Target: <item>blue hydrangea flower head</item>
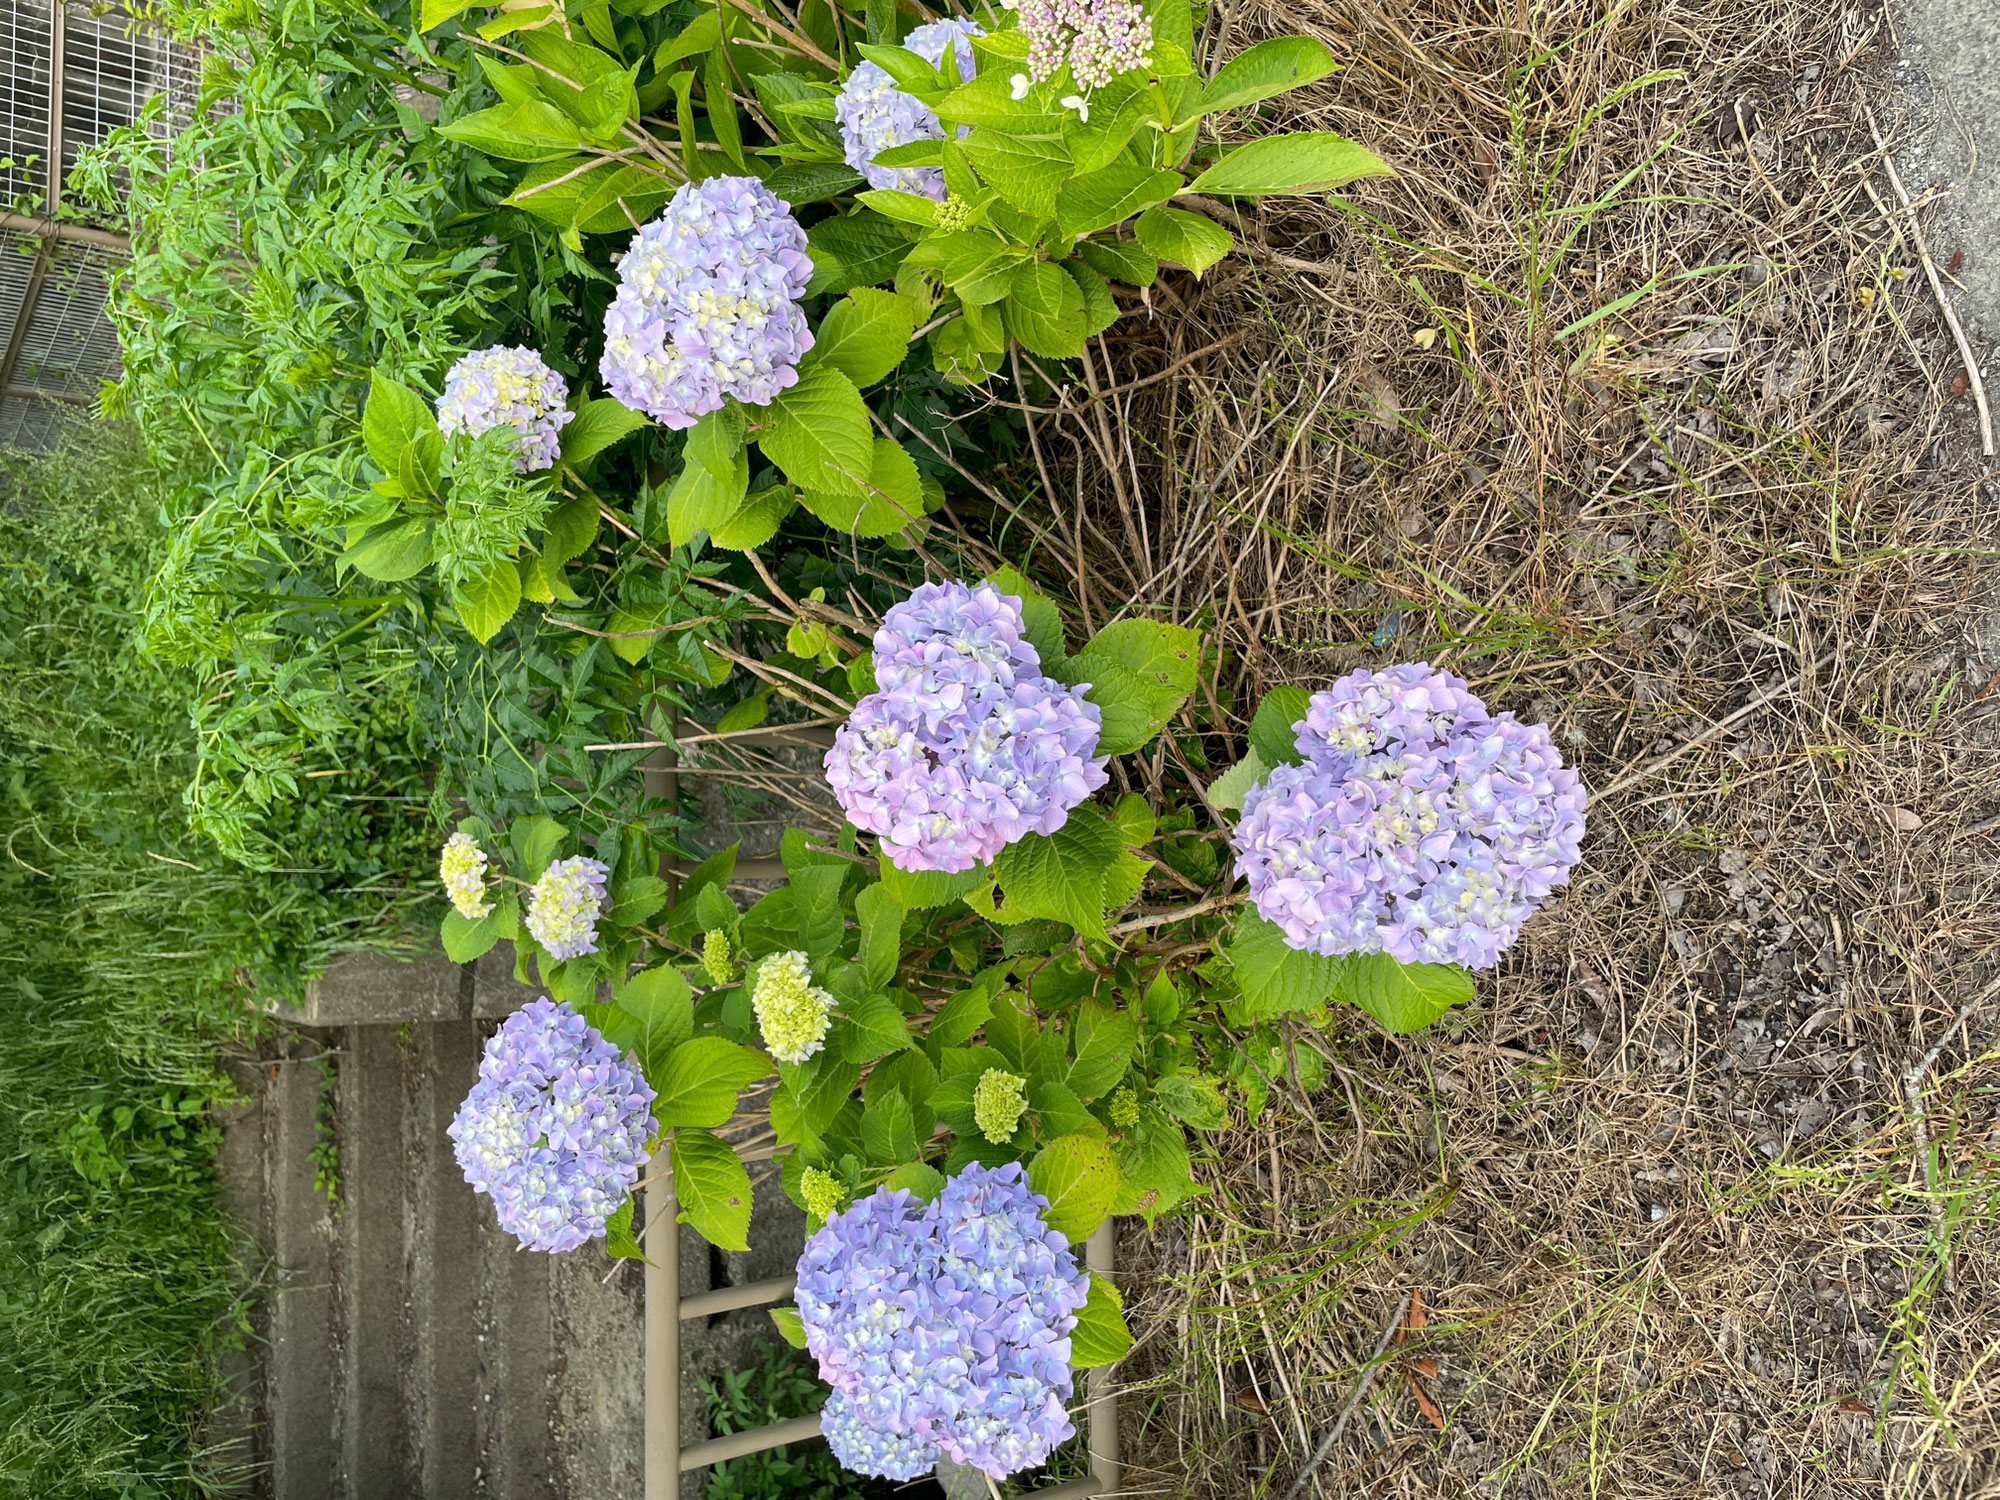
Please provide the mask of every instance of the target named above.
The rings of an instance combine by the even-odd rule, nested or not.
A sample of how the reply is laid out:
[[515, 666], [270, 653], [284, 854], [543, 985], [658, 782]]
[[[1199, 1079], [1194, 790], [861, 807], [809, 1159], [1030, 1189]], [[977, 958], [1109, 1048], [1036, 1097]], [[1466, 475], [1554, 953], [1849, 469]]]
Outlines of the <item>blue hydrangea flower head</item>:
[[553, 862], [537, 880], [531, 890], [526, 922], [530, 935], [555, 959], [565, 960], [597, 952], [596, 924], [606, 905], [609, 867], [596, 859], [580, 856]]
[[639, 230], [619, 263], [620, 284], [606, 315], [606, 342], [599, 370], [612, 397], [672, 428], [685, 429], [730, 398], [763, 406], [797, 381], [797, 362], [814, 344], [799, 303], [813, 270], [804, 233], [786, 204], [755, 178], [721, 176], [682, 185], [657, 219]]
[[[854, 66], [835, 101], [835, 114], [847, 163], [875, 189], [895, 189], [940, 200], [946, 197], [942, 171], [935, 167], [891, 167], [875, 165], [875, 156], [892, 147], [944, 136], [936, 114], [916, 98], [896, 88], [890, 75], [873, 61], [862, 61]], [[915, 27], [900, 44], [935, 65], [941, 62], [948, 45], [954, 49], [961, 81], [973, 78], [976, 64], [969, 38], [984, 34], [976, 23], [947, 18]]]
[[907, 1192], [882, 1189], [830, 1218], [809, 1241], [799, 1264], [798, 1303], [809, 1349], [834, 1390], [824, 1427], [841, 1462], [861, 1472], [908, 1479], [932, 1467], [940, 1455], [998, 1478], [1038, 1464], [1075, 1432], [1065, 1407], [1073, 1392], [1070, 1336], [1089, 1285], [1065, 1236], [1045, 1226], [1046, 1200], [1032, 1191], [1018, 1162], [999, 1167], [969, 1166], [929, 1205], [916, 1204]]
[[904, 870], [964, 871], [982, 863], [1030, 832], [1053, 833], [1107, 778], [1104, 757], [1096, 756], [1102, 714], [1083, 692], [1042, 675], [1038, 653], [1024, 635], [1020, 601], [987, 585], [926, 584], [889, 611], [874, 641], [873, 658], [878, 689], [861, 700], [824, 758], [828, 781], [850, 822], [878, 836], [890, 860]]
[[575, 416], [566, 406], [568, 392], [562, 379], [534, 350], [513, 346], [498, 346], [465, 355], [450, 368], [437, 407], [438, 429], [447, 436], [462, 433], [473, 437], [501, 427], [513, 428], [519, 438], [513, 467], [517, 473], [552, 468], [559, 453], [561, 429]]
[[1541, 903], [1566, 880], [1580, 856], [1586, 795], [1575, 772], [1564, 767], [1546, 727], [1521, 725], [1509, 712], [1493, 716], [1458, 678], [1415, 664], [1351, 675], [1311, 699], [1295, 741], [1308, 763], [1277, 767], [1248, 792], [1232, 843], [1256, 908], [1299, 950], [1327, 955], [1384, 952], [1404, 963], [1441, 962], [1477, 969], [1492, 967]]
[[542, 998], [514, 1013], [487, 1043], [476, 1082], [448, 1128], [461, 1169], [475, 1190], [492, 1197], [500, 1224], [527, 1248], [552, 1252], [571, 1250], [599, 1235], [636, 1182], [653, 1131], [650, 1107], [656, 1095], [638, 1069], [568, 1006]]

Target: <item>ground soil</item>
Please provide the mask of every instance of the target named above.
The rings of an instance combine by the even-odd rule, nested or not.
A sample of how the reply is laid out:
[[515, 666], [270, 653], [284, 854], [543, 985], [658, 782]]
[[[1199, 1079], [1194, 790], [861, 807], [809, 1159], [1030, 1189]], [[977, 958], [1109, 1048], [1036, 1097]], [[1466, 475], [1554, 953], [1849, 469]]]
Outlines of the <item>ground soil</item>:
[[1322, 202], [1274, 201], [1240, 224], [1247, 253], [1194, 280], [1170, 275], [1090, 353], [1084, 398], [1036, 415], [1052, 529], [1079, 542], [1073, 602], [1104, 613], [1129, 601], [1208, 626], [1225, 647], [1214, 688], [1241, 707], [1280, 680], [1314, 685], [1357, 664], [1426, 658], [1469, 677], [1492, 704], [1549, 724], [1595, 794], [1583, 867], [1461, 1013], [1423, 1036], [1389, 1039], [1358, 1015], [1296, 1036], [1331, 1072], [1214, 1144], [1195, 1211], [1124, 1239], [1131, 1314], [1141, 1337], [1124, 1406], [1131, 1493], [1205, 1496], [1949, 1496], [2000, 1495], [2000, 1240], [1995, 1231], [2000, 812], [2000, 645], [1991, 626], [2000, 492], [1981, 456], [1967, 374], [1923, 261], [1957, 248], [1948, 228], [1922, 251], [1868, 121], [1896, 147], [1898, 31], [1882, 9], [1798, 0], [1224, 0], [1206, 22], [1219, 53], [1286, 30], [1320, 35], [1346, 66], [1259, 124], [1338, 130], [1379, 150], [1401, 174]]

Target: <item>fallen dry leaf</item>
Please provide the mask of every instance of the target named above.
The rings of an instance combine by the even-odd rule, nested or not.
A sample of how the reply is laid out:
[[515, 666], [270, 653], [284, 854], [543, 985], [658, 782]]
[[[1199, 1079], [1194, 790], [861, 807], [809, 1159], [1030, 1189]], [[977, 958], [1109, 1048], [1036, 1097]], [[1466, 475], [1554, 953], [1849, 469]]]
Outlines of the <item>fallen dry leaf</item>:
[[1867, 1416], [1874, 1415], [1873, 1409], [1853, 1394], [1842, 1397], [1836, 1404], [1837, 1409], [1843, 1412]]
[[1408, 1381], [1411, 1391], [1425, 1417], [1440, 1431], [1444, 1431], [1445, 1423], [1442, 1412], [1417, 1379], [1413, 1377]]
[[1969, 387], [1969, 381], [1967, 376], [1962, 372], [1952, 379], [1949, 389], [1949, 397], [1956, 398], [1963, 395]]
[[1894, 808], [1889, 811], [1889, 819], [1897, 832], [1912, 833], [1920, 830], [1923, 826], [1923, 819], [1912, 811], [1901, 808]]
[[1415, 347], [1427, 351], [1434, 347], [1440, 332], [1435, 328], [1423, 328], [1415, 331], [1412, 335], [1412, 342]]
[[1250, 1387], [1245, 1387], [1236, 1394], [1236, 1401], [1238, 1405], [1262, 1413], [1268, 1410], [1267, 1405], [1254, 1389]]
[[1963, 266], [1965, 259], [1965, 253], [1962, 247], [1955, 250], [1948, 263], [1946, 269], [1946, 274], [1956, 274]]
[[1438, 1365], [1434, 1358], [1426, 1356], [1413, 1361], [1412, 1366], [1416, 1372], [1426, 1378], [1435, 1379], [1438, 1373]]
[[1483, 138], [1474, 136], [1471, 145], [1475, 169], [1483, 180], [1489, 184], [1498, 176], [1502, 164], [1498, 151]]

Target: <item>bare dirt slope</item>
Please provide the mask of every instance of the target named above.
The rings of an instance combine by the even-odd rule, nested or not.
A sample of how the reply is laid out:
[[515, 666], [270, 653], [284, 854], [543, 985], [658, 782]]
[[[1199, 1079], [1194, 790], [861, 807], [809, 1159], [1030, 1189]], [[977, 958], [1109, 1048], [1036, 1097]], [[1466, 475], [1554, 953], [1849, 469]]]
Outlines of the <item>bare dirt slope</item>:
[[1271, 682], [1318, 683], [1357, 664], [1427, 657], [1471, 678], [1492, 704], [1550, 724], [1596, 794], [1584, 868], [1461, 1014], [1435, 1034], [1392, 1040], [1357, 1017], [1294, 1037], [1328, 1072], [1217, 1144], [1200, 1209], [1122, 1246], [1138, 1329], [1127, 1434], [1138, 1492], [1220, 1496], [1963, 1496], [2000, 1494], [2000, 1246], [1993, 1220], [2000, 1149], [1995, 855], [2000, 853], [2000, 658], [1987, 641], [2000, 497], [1978, 455], [1965, 373], [1866, 117], [1897, 139], [1896, 33], [1880, 7], [1799, 0], [1224, 0], [1206, 22], [1221, 50], [1296, 28], [1322, 36], [1346, 66], [1266, 123], [1334, 129], [1377, 147], [1402, 174], [1322, 202], [1271, 203], [1243, 229], [1250, 253], [1195, 281], [1170, 276], [1090, 354], [1091, 399], [1038, 413], [1043, 497], [1083, 552], [1073, 592], [1100, 612], [1133, 600], [1211, 627], [1225, 647], [1214, 690], [1244, 711]]

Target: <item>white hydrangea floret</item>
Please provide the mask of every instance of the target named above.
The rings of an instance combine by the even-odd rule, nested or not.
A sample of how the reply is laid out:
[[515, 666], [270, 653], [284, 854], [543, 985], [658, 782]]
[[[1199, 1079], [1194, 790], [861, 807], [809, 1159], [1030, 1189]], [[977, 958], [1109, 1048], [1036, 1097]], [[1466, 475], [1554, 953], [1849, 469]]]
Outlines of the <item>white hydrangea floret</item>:
[[485, 897], [485, 876], [488, 865], [488, 857], [471, 836], [461, 831], [453, 833], [443, 846], [439, 862], [439, 875], [455, 910], [467, 920], [478, 920], [490, 914], [495, 908]]
[[830, 1024], [833, 996], [812, 984], [809, 960], [804, 952], [788, 951], [768, 957], [759, 965], [751, 1001], [767, 1051], [776, 1060], [791, 1064], [801, 1064], [820, 1050]]

